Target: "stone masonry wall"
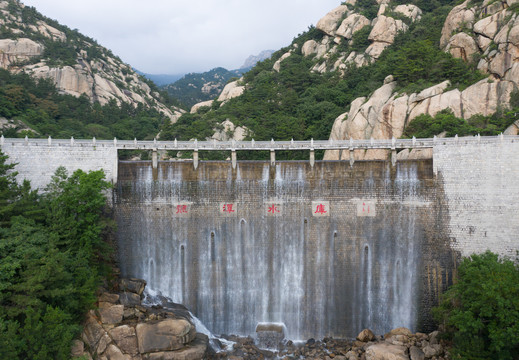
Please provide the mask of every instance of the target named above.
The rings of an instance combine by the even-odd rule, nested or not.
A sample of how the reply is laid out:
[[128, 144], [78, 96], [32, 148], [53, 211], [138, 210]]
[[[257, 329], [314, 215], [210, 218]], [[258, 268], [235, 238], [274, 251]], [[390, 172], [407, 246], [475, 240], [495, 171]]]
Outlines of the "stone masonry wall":
[[460, 251], [461, 255], [466, 256], [471, 254], [484, 252], [488, 249], [502, 255], [515, 256], [519, 246], [519, 139], [506, 138], [492, 142], [449, 144], [441, 144], [434, 147], [434, 172], [444, 189], [448, 212], [446, 223], [449, 233], [452, 248]]
[[111, 146], [94, 146], [90, 144], [78, 144], [72, 145], [54, 144], [50, 145], [39, 142], [29, 141], [28, 143], [10, 142], [7, 138], [1, 146], [2, 152], [9, 156], [8, 163], [18, 163], [15, 169], [18, 173], [18, 180], [22, 181], [26, 179], [30, 181], [33, 188], [43, 189], [50, 181], [52, 176], [59, 166], [64, 166], [67, 170], [69, 175], [77, 169], [81, 169], [87, 172], [93, 170], [104, 170], [107, 181], [115, 183], [117, 178], [117, 164], [118, 160], [116, 148]]

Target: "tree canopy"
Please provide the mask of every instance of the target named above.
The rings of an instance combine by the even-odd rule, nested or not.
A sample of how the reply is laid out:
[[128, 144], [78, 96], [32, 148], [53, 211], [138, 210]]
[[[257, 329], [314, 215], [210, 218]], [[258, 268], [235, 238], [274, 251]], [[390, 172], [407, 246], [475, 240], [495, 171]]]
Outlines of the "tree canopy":
[[95, 303], [95, 292], [103, 276], [108, 275], [110, 248], [105, 240], [107, 234], [113, 226], [105, 211], [105, 190], [109, 188], [102, 171], [86, 172], [79, 170], [69, 176], [63, 168], [59, 169], [43, 195], [32, 189], [27, 181], [19, 186], [15, 180], [14, 165], [8, 163], [8, 157], [0, 153], [0, 359], [69, 359], [71, 340], [79, 334], [81, 320], [84, 314]]

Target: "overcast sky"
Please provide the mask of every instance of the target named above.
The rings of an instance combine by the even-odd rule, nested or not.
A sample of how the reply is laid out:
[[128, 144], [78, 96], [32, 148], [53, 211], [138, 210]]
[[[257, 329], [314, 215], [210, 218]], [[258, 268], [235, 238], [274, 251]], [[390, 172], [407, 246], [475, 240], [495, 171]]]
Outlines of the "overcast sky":
[[153, 74], [182, 74], [190, 72], [202, 72], [220, 66], [230, 69], [238, 69], [249, 55], [256, 55], [263, 50], [277, 50], [290, 44], [294, 37], [307, 30], [309, 25], [315, 25], [321, 17], [340, 4], [341, 0], [144, 0], [21, 0], [24, 4], [35, 7], [42, 14], [84, 34], [96, 40], [101, 45], [110, 49], [124, 61], [140, 71]]

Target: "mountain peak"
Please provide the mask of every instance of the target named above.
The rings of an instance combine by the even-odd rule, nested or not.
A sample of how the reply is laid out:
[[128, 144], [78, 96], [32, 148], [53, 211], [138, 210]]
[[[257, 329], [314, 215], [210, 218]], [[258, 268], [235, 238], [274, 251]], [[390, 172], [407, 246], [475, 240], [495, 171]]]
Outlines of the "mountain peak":
[[264, 60], [270, 58], [275, 51], [273, 50], [263, 50], [257, 55], [251, 55], [248, 57], [240, 68], [241, 69], [245, 69], [250, 68], [254, 66], [259, 62]]

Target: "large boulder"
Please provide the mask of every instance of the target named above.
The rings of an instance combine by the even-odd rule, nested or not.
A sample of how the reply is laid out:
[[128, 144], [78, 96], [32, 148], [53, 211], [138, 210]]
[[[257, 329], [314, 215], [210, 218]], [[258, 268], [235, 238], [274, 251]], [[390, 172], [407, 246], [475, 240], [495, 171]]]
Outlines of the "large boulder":
[[196, 113], [203, 107], [211, 107], [213, 102], [213, 100], [208, 100], [196, 104], [191, 107], [190, 112], [192, 114]]
[[447, 45], [445, 49], [447, 51], [457, 58], [460, 58], [466, 62], [474, 62], [474, 54], [479, 54], [479, 47], [474, 38], [467, 34], [463, 32], [453, 35]]
[[369, 40], [375, 42], [380, 42], [390, 44], [394, 42], [395, 37], [399, 31], [405, 31], [409, 28], [402, 20], [396, 19], [382, 15], [381, 15], [376, 18], [374, 26], [368, 37]]
[[98, 359], [102, 360], [106, 359], [107, 360], [133, 360], [132, 356], [128, 354], [123, 354], [121, 350], [116, 346], [112, 344], [110, 345], [109, 345], [105, 353]]
[[409, 360], [409, 357], [406, 352], [407, 348], [404, 346], [388, 344], [389, 343], [377, 343], [366, 348], [365, 357], [366, 360]]
[[411, 4], [407, 4], [407, 5], [402, 4], [395, 7], [393, 11], [396, 13], [399, 13], [411, 19], [412, 19], [413, 22], [420, 19], [422, 14], [422, 12], [420, 8], [415, 5]]
[[227, 84], [222, 91], [218, 98], [218, 101], [223, 102], [228, 100], [242, 95], [245, 89], [245, 87], [239, 85], [239, 80], [237, 80]]
[[136, 331], [140, 353], [144, 353], [176, 350], [180, 349], [195, 338], [196, 332], [195, 326], [185, 319], [167, 319], [159, 321], [146, 323], [139, 323], [136, 327]]
[[371, 24], [371, 21], [364, 16], [360, 14], [355, 13], [350, 15], [344, 20], [342, 22], [335, 34], [343, 37], [348, 40], [352, 38], [354, 33], [362, 29], [362, 28]]
[[376, 338], [375, 337], [374, 333], [369, 329], [364, 329], [357, 335], [356, 339], [359, 341], [363, 342], [367, 342], [371, 341]]
[[337, 29], [337, 25], [339, 21], [348, 11], [348, 5], [341, 5], [331, 11], [318, 21], [316, 25], [316, 28], [331, 36], [335, 36], [335, 30]]
[[127, 325], [123, 325], [114, 328], [109, 331], [110, 335], [116, 344], [123, 353], [128, 354], [135, 355], [139, 353], [139, 349], [138, 349], [136, 333], [134, 328]]
[[440, 41], [440, 47], [445, 48], [454, 32], [459, 29], [462, 25], [471, 27], [474, 22], [475, 18], [475, 10], [467, 8], [467, 6], [470, 0], [466, 0], [465, 2], [453, 8], [447, 17], [442, 29], [442, 35]]
[[124, 305], [114, 305], [107, 307], [103, 308], [99, 308], [98, 310], [101, 321], [104, 324], [116, 324], [121, 322], [123, 317], [124, 309]]
[[208, 339], [206, 335], [198, 333], [194, 341], [189, 344], [189, 346], [181, 350], [173, 351], [158, 352], [146, 354], [143, 357], [144, 360], [198, 360], [205, 359], [207, 349]]

